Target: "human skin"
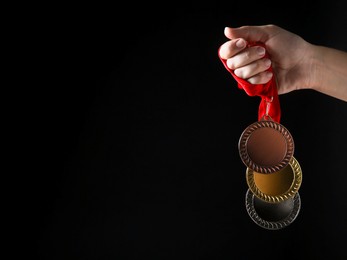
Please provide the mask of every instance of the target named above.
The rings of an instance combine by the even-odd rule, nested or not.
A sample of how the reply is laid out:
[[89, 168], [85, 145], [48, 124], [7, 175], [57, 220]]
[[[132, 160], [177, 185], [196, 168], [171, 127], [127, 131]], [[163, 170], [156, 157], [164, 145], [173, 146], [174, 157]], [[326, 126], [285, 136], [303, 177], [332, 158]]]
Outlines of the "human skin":
[[[347, 102], [347, 52], [332, 48], [313, 44], [306, 41], [300, 36], [275, 25], [252, 26], [244, 26], [236, 28], [225, 27], [224, 33], [228, 40], [220, 46], [219, 53], [220, 58], [226, 60], [227, 67], [234, 71], [235, 75], [246, 80], [252, 84], [264, 84], [271, 80], [272, 77], [276, 77], [278, 90], [278, 94], [284, 94], [296, 90], [307, 89], [311, 89]], [[247, 44], [251, 42], [262, 42], [265, 46], [270, 58], [265, 58], [265, 49], [259, 45], [250, 47]], [[272, 66], [274, 75], [267, 69]]]

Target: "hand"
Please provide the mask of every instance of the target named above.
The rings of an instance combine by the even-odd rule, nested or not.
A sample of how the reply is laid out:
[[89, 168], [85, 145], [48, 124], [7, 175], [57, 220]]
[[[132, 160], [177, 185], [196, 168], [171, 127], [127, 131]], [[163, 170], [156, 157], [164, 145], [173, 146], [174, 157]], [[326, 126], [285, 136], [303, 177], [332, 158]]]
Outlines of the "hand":
[[[267, 25], [263, 26], [244, 26], [237, 28], [232, 28], [226, 27], [224, 33], [229, 40], [221, 46], [219, 54], [222, 59], [226, 60], [227, 66], [234, 71], [235, 75], [246, 80], [252, 84], [265, 84], [275, 75], [279, 94], [283, 94], [298, 89], [310, 88], [314, 71], [310, 62], [311, 49], [312, 45], [299, 36], [274, 25]], [[247, 47], [248, 42], [261, 42], [265, 44], [270, 59], [265, 58], [265, 49], [259, 46]], [[271, 65], [273, 69], [274, 75], [267, 70]]]

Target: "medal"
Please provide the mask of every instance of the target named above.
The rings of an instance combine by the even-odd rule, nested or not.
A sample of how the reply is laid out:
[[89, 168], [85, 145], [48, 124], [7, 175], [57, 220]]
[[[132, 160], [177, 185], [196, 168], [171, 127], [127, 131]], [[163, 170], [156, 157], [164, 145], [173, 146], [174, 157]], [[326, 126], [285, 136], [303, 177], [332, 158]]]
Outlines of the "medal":
[[287, 165], [291, 159], [294, 153], [294, 141], [289, 131], [282, 125], [274, 121], [269, 116], [266, 120], [264, 116], [261, 120], [250, 125], [244, 130], [239, 140], [238, 148], [241, 159], [247, 167], [259, 173], [271, 173], [279, 171]]
[[276, 203], [284, 201], [295, 196], [299, 189], [301, 185], [302, 181], [302, 173], [300, 165], [294, 157], [292, 157], [288, 165], [279, 171], [269, 174], [264, 174], [258, 173], [247, 167], [246, 174], [246, 180], [250, 190], [256, 197], [266, 202], [272, 203]]
[[251, 219], [258, 225], [263, 228], [271, 230], [276, 230], [281, 229], [290, 225], [297, 217], [300, 211], [301, 207], [301, 201], [298, 191], [293, 197], [278, 203], [267, 203], [262, 200], [258, 198], [248, 189], [245, 198], [246, 210]]

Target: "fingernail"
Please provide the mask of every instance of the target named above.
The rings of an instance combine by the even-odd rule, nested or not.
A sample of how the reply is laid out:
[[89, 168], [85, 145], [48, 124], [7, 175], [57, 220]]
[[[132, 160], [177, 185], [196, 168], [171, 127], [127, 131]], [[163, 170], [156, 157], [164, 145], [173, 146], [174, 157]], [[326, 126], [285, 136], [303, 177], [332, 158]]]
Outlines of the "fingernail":
[[265, 48], [261, 47], [258, 47], [257, 49], [257, 53], [262, 56], [263, 55], [265, 54]]
[[264, 62], [266, 67], [270, 67], [271, 63], [271, 60], [270, 59], [266, 59], [265, 62]]
[[272, 78], [273, 74], [272, 72], [268, 71], [266, 73], [266, 77], [268, 78]]
[[236, 42], [236, 46], [239, 48], [241, 48], [245, 47], [246, 43], [243, 39], [238, 39]]

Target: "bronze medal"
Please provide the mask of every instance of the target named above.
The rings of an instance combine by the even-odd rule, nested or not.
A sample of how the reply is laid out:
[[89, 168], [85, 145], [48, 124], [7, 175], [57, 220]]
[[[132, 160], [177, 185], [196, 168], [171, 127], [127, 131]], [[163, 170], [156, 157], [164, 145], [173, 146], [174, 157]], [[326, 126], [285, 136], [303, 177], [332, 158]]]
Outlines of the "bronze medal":
[[299, 213], [301, 206], [301, 202], [300, 198], [299, 193], [295, 193], [295, 196], [284, 201], [277, 203], [268, 203], [258, 198], [248, 189], [246, 193], [245, 203], [247, 212], [251, 219], [258, 225], [263, 228], [271, 230], [277, 230], [286, 227], [291, 224], [295, 220]]
[[249, 168], [247, 168], [246, 173], [246, 180], [249, 188], [256, 197], [260, 199], [269, 203], [276, 203], [284, 201], [295, 196], [299, 189], [301, 185], [302, 181], [302, 171], [300, 166], [297, 160], [293, 156], [288, 165], [281, 169], [280, 171], [269, 174], [264, 174], [256, 172]]
[[238, 144], [239, 154], [244, 164], [249, 168], [259, 173], [271, 173], [280, 171], [283, 168], [288, 165], [294, 153], [294, 141], [289, 131], [282, 125], [274, 121], [269, 116], [269, 120], [265, 119], [264, 118], [248, 126], [241, 135]]

